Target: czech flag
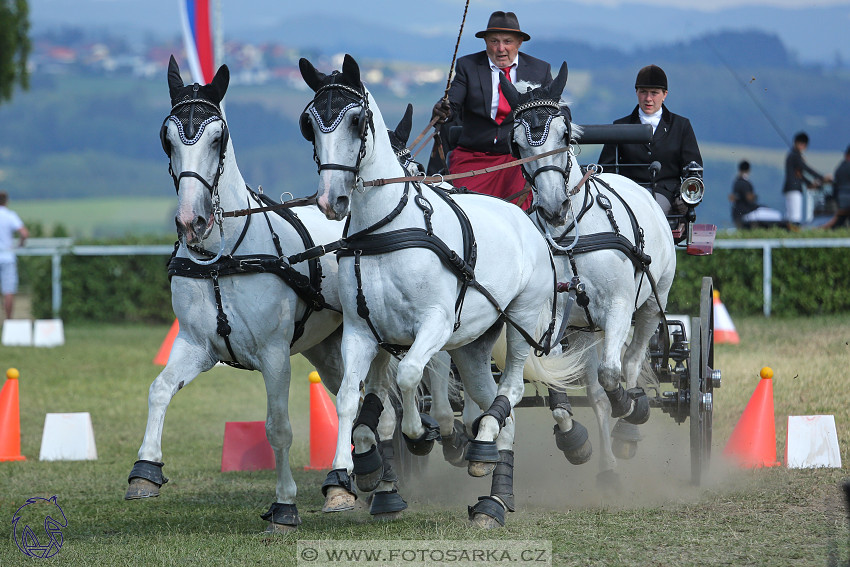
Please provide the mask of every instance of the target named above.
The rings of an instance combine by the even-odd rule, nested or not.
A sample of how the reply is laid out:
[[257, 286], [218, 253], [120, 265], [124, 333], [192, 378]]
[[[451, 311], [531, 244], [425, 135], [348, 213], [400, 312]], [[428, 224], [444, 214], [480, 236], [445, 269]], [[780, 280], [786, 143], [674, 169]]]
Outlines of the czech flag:
[[192, 76], [195, 82], [202, 84], [207, 84], [211, 82], [215, 71], [212, 32], [212, 20], [210, 10], [210, 0], [178, 0], [180, 6], [182, 27], [186, 52]]

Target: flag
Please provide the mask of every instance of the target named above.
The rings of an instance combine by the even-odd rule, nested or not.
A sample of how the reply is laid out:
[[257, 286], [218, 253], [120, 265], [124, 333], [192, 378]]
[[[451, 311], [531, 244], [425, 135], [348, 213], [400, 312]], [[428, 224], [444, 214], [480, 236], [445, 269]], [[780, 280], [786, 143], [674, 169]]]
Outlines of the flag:
[[180, 6], [182, 27], [185, 47], [191, 73], [194, 81], [200, 84], [207, 84], [211, 82], [215, 72], [212, 30], [212, 21], [210, 9], [211, 0], [178, 0]]

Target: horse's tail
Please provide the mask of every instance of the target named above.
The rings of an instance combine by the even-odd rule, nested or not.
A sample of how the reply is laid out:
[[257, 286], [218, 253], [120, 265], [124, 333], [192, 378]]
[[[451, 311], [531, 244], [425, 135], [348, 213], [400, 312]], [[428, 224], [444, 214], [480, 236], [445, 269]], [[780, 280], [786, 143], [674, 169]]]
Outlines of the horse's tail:
[[[526, 381], [555, 389], [563, 392], [567, 387], [581, 385], [586, 374], [591, 368], [593, 358], [592, 354], [598, 342], [596, 334], [583, 332], [572, 332], [567, 335], [569, 346], [563, 349], [559, 344], [547, 355], [538, 357], [533, 353], [527, 358], [524, 368], [523, 377]], [[506, 356], [506, 343], [504, 330], [494, 346], [492, 354], [497, 366], [503, 370]], [[547, 306], [542, 311], [533, 336], [541, 337], [551, 323], [551, 309]], [[560, 325], [560, 319], [556, 322]]]
[[564, 391], [567, 387], [580, 385], [584, 382], [586, 374], [593, 370], [591, 362], [599, 339], [592, 333], [578, 331], [567, 334], [568, 347], [556, 346], [549, 355], [537, 357], [533, 353], [528, 357], [524, 369], [524, 380], [560, 391]]

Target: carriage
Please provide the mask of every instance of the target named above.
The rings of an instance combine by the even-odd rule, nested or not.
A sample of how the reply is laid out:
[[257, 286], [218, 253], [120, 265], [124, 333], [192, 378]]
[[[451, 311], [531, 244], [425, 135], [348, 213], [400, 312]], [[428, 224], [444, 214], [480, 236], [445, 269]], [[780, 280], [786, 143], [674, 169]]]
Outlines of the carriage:
[[[659, 409], [680, 425], [689, 420], [690, 436], [691, 483], [698, 486], [710, 462], [712, 445], [713, 391], [721, 385], [721, 371], [715, 367], [714, 356], [713, 283], [712, 277], [703, 277], [697, 305], [692, 315], [666, 315], [665, 322], [659, 325], [650, 343], [649, 364], [658, 383], [650, 400], [650, 407]], [[695, 256], [710, 255], [713, 251], [713, 242], [716, 231], [716, 225], [696, 223], [695, 207], [701, 202], [704, 192], [701, 168], [692, 165], [682, 172], [681, 192], [686, 208], [684, 213], [667, 215], [667, 219], [678, 247]], [[606, 125], [581, 125], [580, 144], [631, 143], [648, 143], [653, 133], [649, 125]], [[397, 442], [398, 467], [402, 476], [416, 476], [427, 464], [427, 460], [405, 451], [403, 443]], [[631, 458], [635, 451], [633, 434], [614, 428], [613, 450], [618, 457]], [[530, 388], [516, 408], [550, 407], [549, 396]], [[431, 397], [426, 386], [420, 389], [420, 410], [429, 411]], [[588, 396], [569, 395], [573, 407], [591, 407]], [[631, 167], [655, 168], [658, 164], [623, 164], [615, 163], [616, 171]], [[457, 397], [454, 402], [458, 415], [462, 410], [462, 397]], [[492, 369], [494, 377], [498, 382], [501, 371], [494, 363]], [[583, 173], [587, 171], [587, 166], [582, 166]]]

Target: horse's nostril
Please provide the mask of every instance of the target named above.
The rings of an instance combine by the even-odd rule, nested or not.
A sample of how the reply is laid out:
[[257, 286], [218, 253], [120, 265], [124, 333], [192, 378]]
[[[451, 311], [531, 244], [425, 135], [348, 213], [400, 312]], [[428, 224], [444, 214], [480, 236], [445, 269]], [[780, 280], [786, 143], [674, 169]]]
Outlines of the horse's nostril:
[[350, 200], [348, 196], [343, 195], [338, 197], [337, 197], [335, 209], [337, 213], [339, 218], [341, 218], [347, 214], [349, 209], [349, 204]]

